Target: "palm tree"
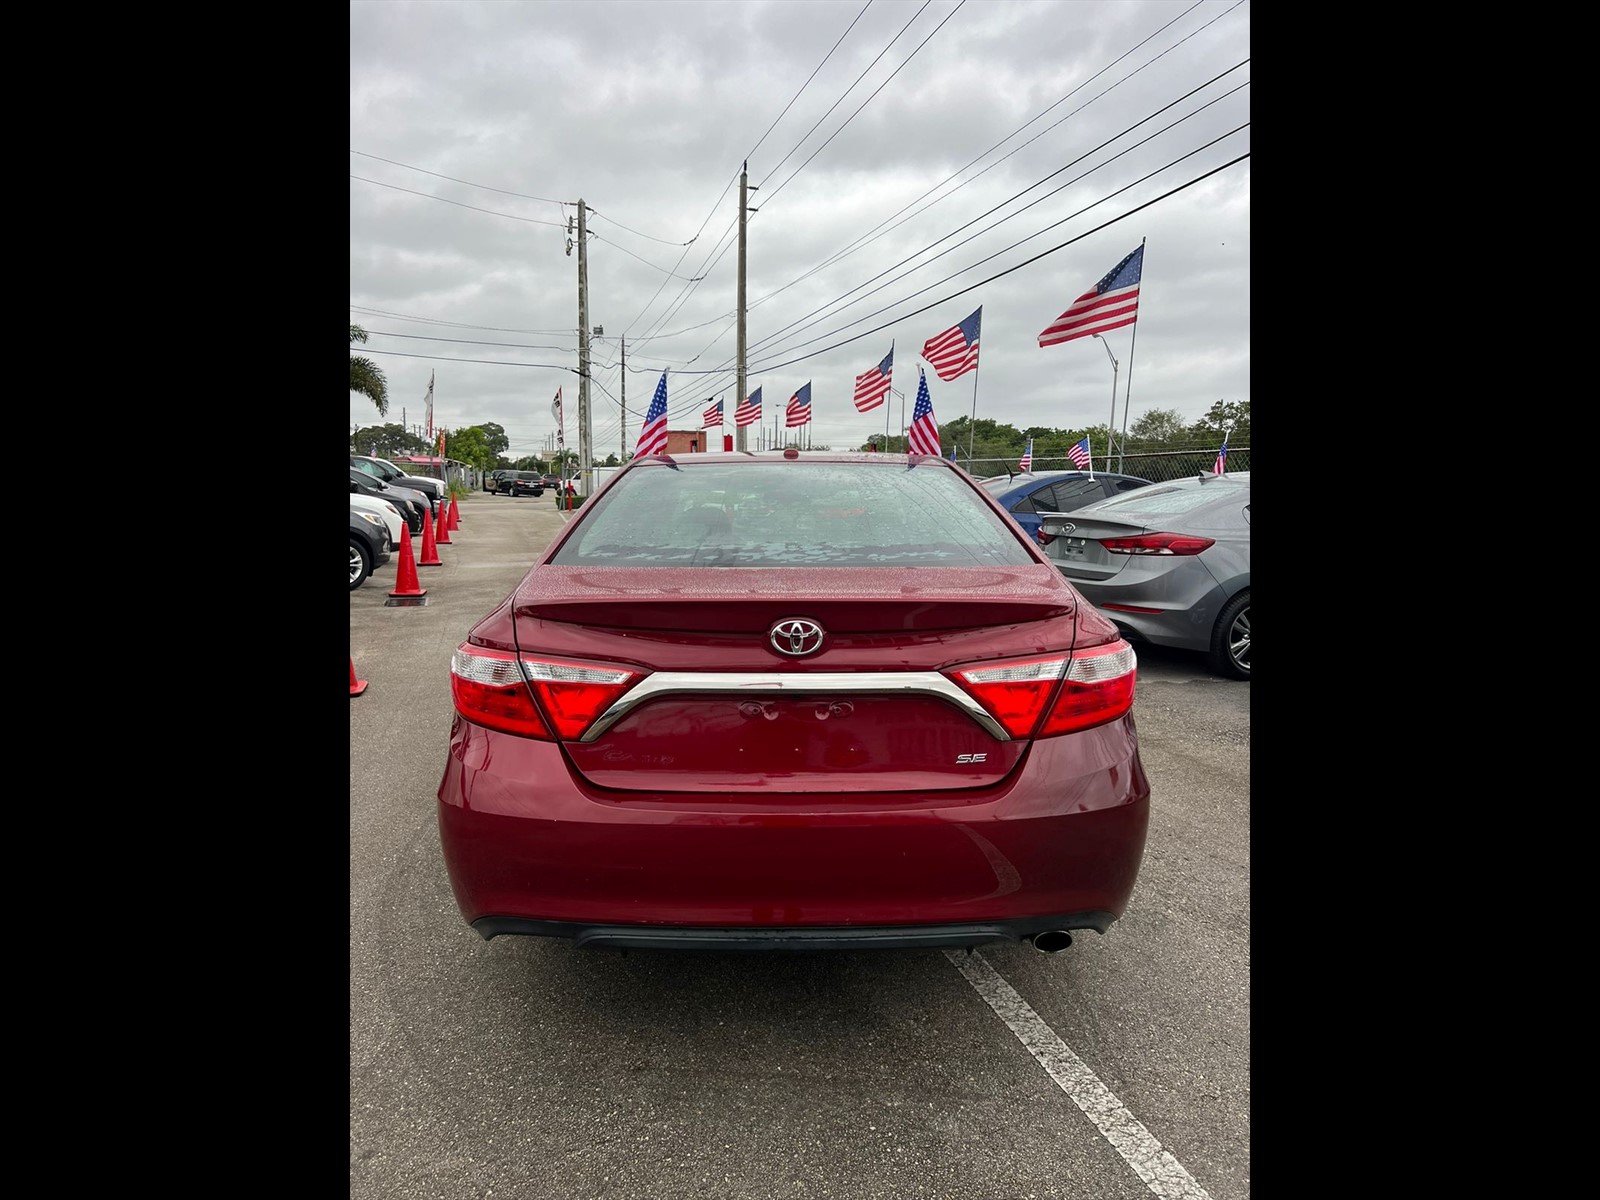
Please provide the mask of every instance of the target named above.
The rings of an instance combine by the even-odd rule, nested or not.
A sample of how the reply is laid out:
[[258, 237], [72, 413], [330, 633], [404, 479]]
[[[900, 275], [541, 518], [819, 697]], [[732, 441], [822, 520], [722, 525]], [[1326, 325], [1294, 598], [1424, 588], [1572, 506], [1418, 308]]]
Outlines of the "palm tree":
[[[380, 416], [387, 416], [388, 406], [386, 378], [380, 368], [368, 357], [353, 354], [350, 359], [350, 390], [369, 397], [374, 403]], [[366, 343], [368, 335], [361, 327], [351, 324], [350, 329], [350, 341], [353, 346], [357, 341]]]

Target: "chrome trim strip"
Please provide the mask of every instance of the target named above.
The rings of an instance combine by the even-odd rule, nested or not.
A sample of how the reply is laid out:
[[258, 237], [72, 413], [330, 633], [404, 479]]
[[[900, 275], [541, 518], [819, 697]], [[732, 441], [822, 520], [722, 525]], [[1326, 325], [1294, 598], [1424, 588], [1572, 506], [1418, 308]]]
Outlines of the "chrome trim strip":
[[594, 742], [636, 706], [668, 694], [696, 693], [757, 695], [762, 694], [883, 694], [908, 693], [938, 698], [962, 710], [998, 741], [1011, 741], [1007, 731], [970, 695], [938, 672], [733, 673], [661, 672], [649, 676], [611, 705], [579, 740], [585, 743]]

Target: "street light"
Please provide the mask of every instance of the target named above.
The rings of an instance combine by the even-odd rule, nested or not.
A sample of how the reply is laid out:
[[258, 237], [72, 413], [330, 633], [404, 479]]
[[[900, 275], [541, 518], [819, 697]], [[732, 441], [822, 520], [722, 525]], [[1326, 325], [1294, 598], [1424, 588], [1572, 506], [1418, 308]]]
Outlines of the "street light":
[[1115, 401], [1117, 386], [1118, 364], [1117, 360], [1100, 334], [1096, 333], [1091, 335], [1095, 340], [1100, 340], [1107, 353], [1113, 367], [1113, 386], [1111, 396], [1111, 417], [1108, 426], [1108, 435], [1106, 468], [1107, 472], [1111, 472], [1111, 456], [1112, 444], [1115, 434]]
[[[905, 423], [905, 393], [890, 386], [888, 390], [890, 393], [899, 397], [901, 401], [901, 414], [902, 436], [906, 435], [907, 427]], [[907, 446], [907, 452], [909, 452], [909, 446]], [[886, 437], [888, 436], [886, 427]]]

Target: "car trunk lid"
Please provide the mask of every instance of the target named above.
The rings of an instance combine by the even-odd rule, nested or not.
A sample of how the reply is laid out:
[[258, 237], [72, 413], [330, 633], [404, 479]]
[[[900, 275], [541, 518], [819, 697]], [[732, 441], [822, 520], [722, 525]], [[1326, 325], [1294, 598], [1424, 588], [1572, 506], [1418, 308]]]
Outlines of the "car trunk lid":
[[1073, 649], [1077, 597], [1043, 564], [1008, 568], [679, 570], [675, 568], [563, 567], [546, 564], [531, 571], [512, 601], [517, 647], [525, 659], [604, 663], [642, 675], [578, 735], [561, 739], [570, 762], [584, 781], [623, 793], [691, 793], [729, 799], [899, 793], [912, 804], [928, 793], [985, 787], [1004, 778], [1026, 754], [1027, 739], [1011, 737], [976, 698], [946, 673], [957, 666]]

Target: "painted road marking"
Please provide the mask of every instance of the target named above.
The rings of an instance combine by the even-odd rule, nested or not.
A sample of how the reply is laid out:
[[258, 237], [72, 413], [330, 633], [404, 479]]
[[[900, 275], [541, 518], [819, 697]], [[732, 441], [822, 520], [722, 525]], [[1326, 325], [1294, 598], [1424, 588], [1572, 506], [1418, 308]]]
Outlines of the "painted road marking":
[[1085, 1113], [1155, 1195], [1173, 1200], [1211, 1200], [1209, 1195], [1162, 1145], [979, 953], [948, 950], [944, 953], [1072, 1101]]

